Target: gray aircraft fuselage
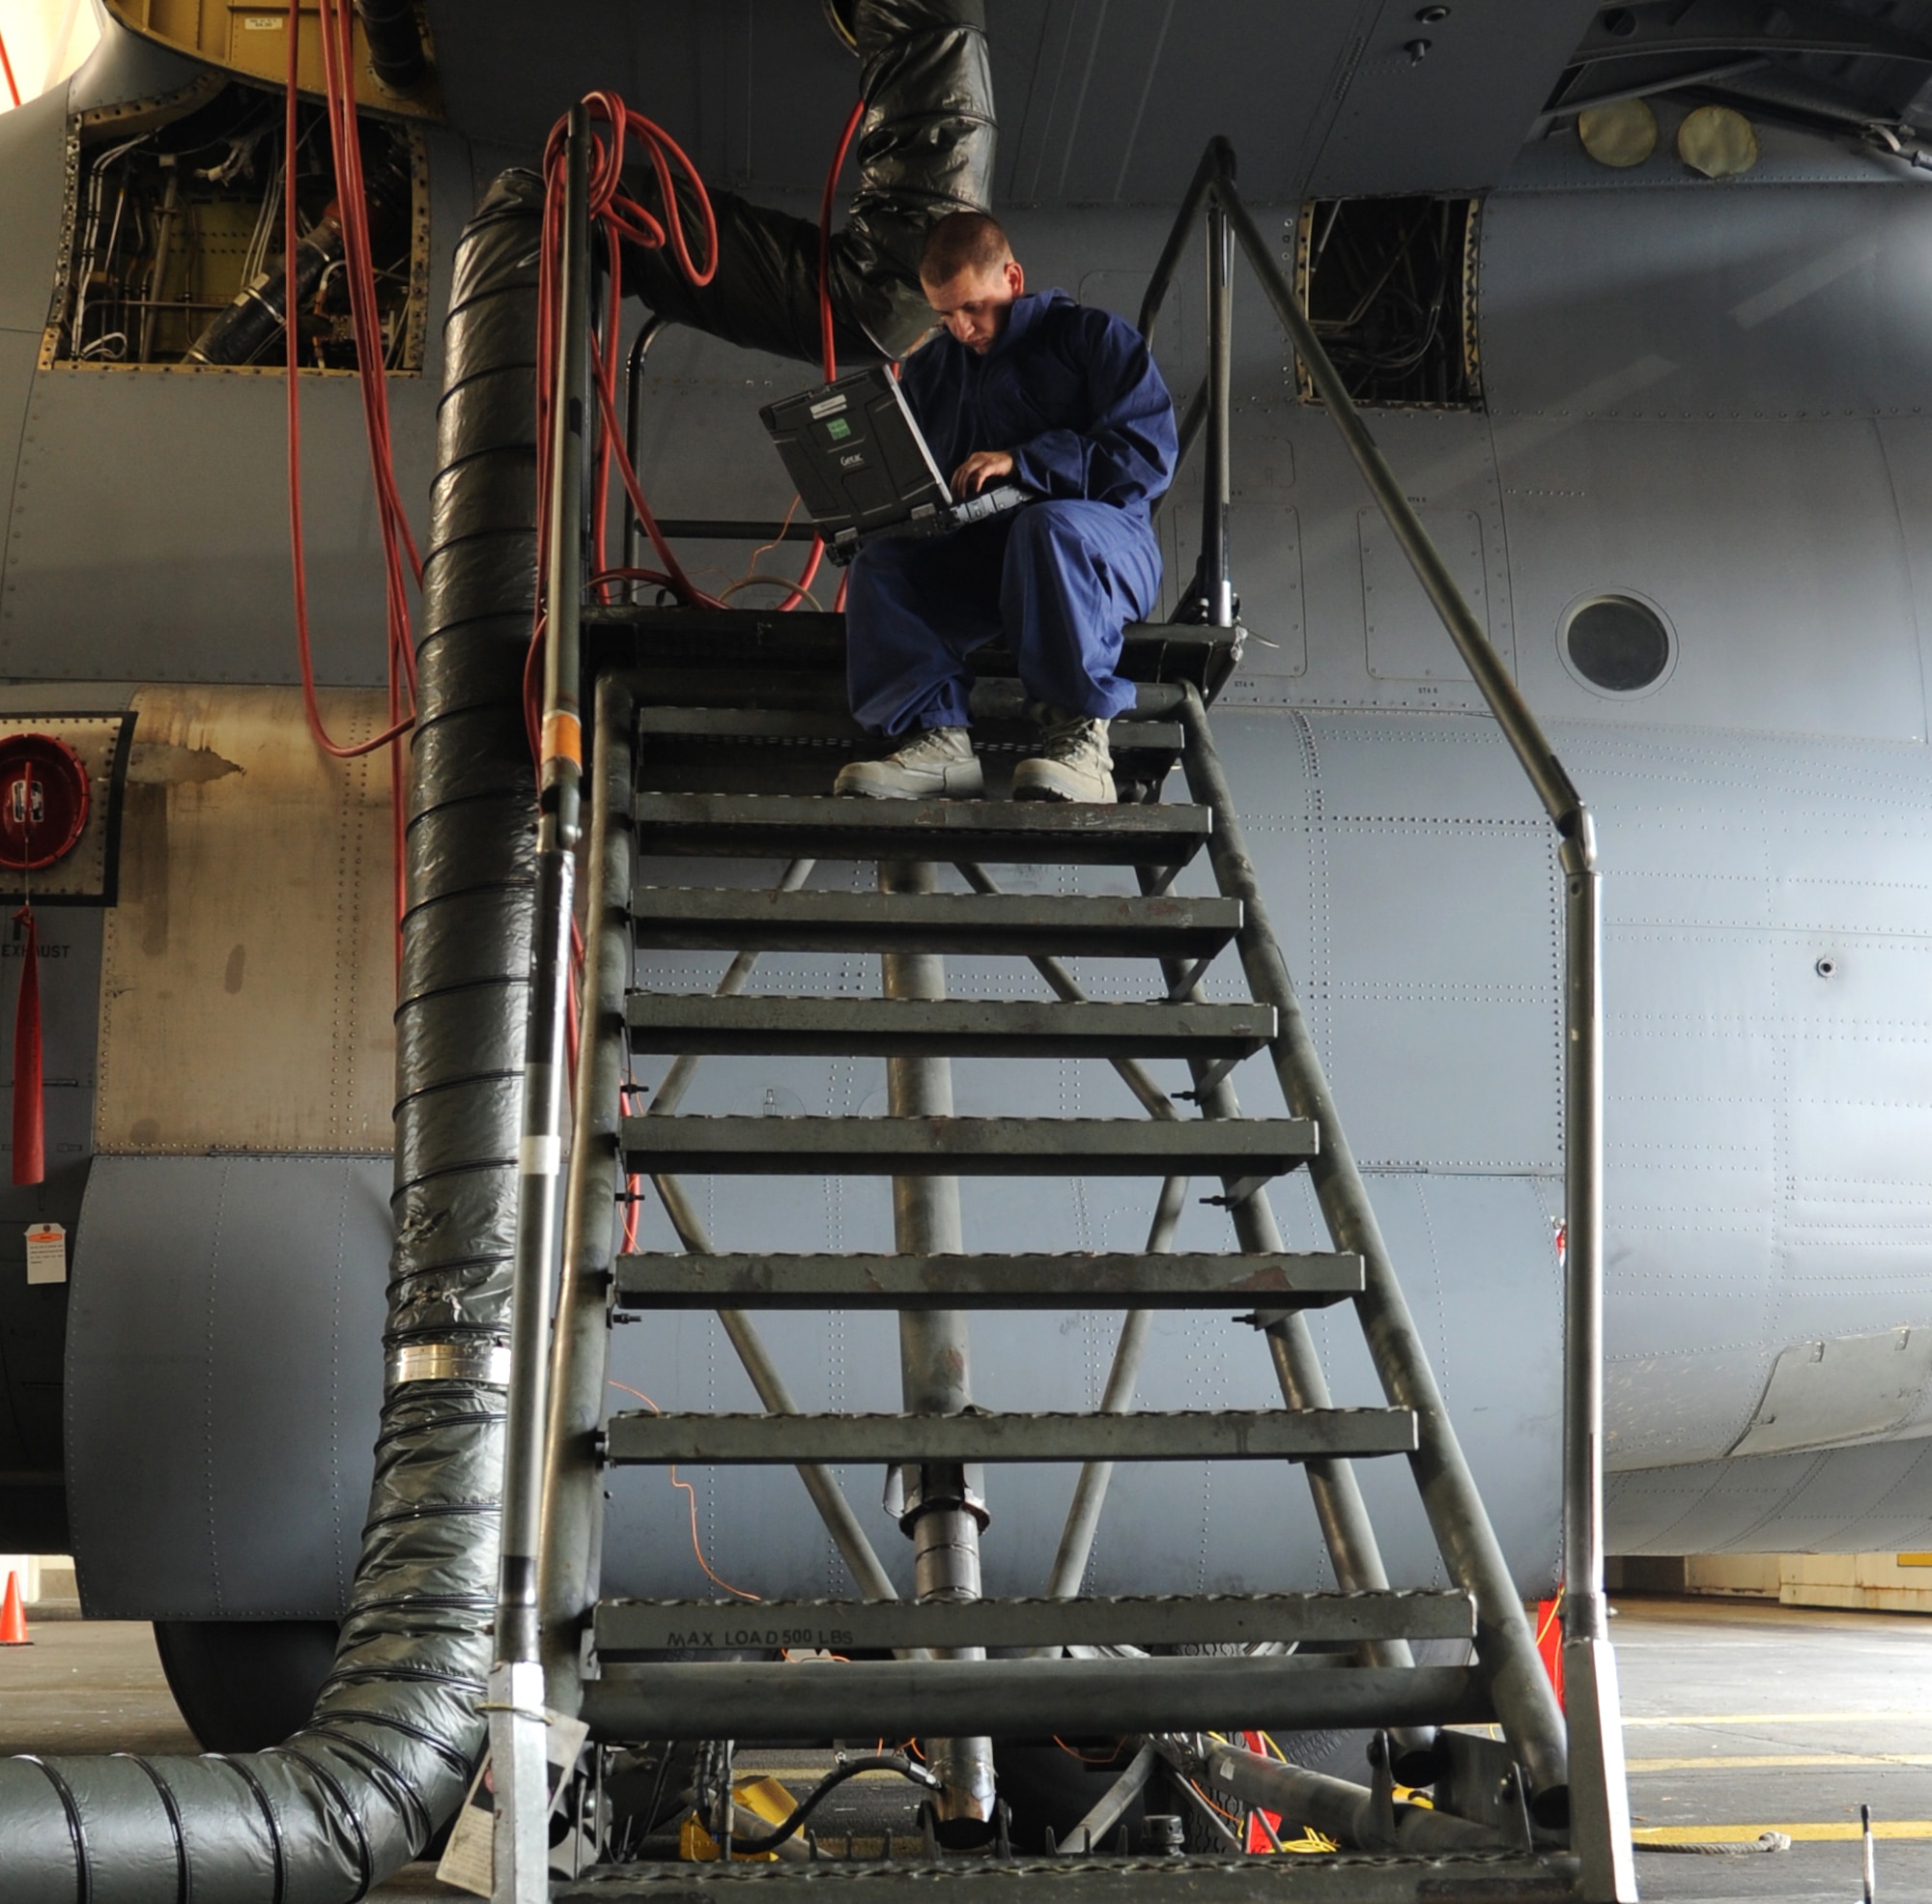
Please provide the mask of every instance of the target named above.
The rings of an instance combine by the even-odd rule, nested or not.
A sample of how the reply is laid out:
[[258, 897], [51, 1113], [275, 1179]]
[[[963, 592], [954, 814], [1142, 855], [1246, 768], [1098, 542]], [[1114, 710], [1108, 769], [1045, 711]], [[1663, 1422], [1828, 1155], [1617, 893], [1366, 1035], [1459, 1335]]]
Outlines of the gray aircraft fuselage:
[[[1812, 135], [1761, 127], [1762, 160], [1747, 179], [1706, 181], [1669, 158], [1611, 173], [1560, 132], [1529, 148], [1481, 199], [1476, 300], [1480, 407], [1371, 412], [1375, 435], [1597, 816], [1605, 911], [1609, 1533], [1612, 1551], [1857, 1550], [1932, 1540], [1932, 796], [1924, 656], [1932, 635], [1932, 196], [1904, 166]], [[1556, 1553], [1560, 1390], [1561, 903], [1548, 826], [1321, 409], [1302, 402], [1278, 327], [1236, 272], [1233, 551], [1248, 648], [1213, 717], [1279, 932], [1462, 1439], [1524, 1591], [1548, 1588]], [[152, 884], [185, 781], [135, 772], [119, 833], [120, 889], [43, 915], [48, 1014], [49, 1183], [0, 1194], [0, 1318], [12, 1425], [0, 1429], [0, 1549], [71, 1531], [90, 1612], [136, 1617], [326, 1617], [352, 1569], [377, 1397], [386, 1215], [382, 1138], [312, 1126], [245, 1153], [106, 1121], [115, 1047], [108, 914]], [[118, 717], [146, 689], [293, 683], [281, 376], [43, 363], [43, 342], [66, 238], [70, 112], [161, 92], [191, 69], [116, 30], [71, 85], [0, 119], [0, 722]], [[1259, 1588], [1318, 1577], [1314, 1517], [1278, 1472], [1174, 1467], [1116, 1487], [1091, 1573], [1098, 1591]], [[666, 517], [779, 518], [789, 495], [756, 411], [813, 372], [671, 329], [646, 358], [642, 482]], [[319, 678], [347, 689], [382, 679], [382, 594], [356, 390], [318, 376], [302, 391]], [[1028, 120], [1003, 211], [1031, 281], [1133, 315], [1195, 154], [1181, 151], [1139, 198], [1075, 205]], [[450, 250], [485, 182], [527, 154], [528, 125], [454, 116], [429, 134], [431, 334], [422, 373], [391, 379], [399, 480], [414, 512], [429, 488]], [[837, 1591], [844, 1576], [793, 1476], [696, 1476], [704, 1555], [723, 1577], [765, 1594]], [[994, 1408], [1095, 1404], [1118, 1319], [1102, 1313], [976, 1321], [974, 1393]], [[881, 1185], [725, 1184], [694, 1184], [727, 1249], [891, 1247]], [[966, 1186], [968, 1247], [1136, 1248], [1146, 1195], [1093, 1183]], [[1245, 1326], [1163, 1316], [1139, 1398], [1147, 1407], [1266, 1407], [1272, 1373]], [[792, 1318], [773, 1337], [802, 1407], [896, 1407], [892, 1321]], [[618, 1334], [616, 1375], [665, 1408], [755, 1406], [716, 1322], [692, 1314]], [[687, 1101], [695, 1112], [865, 1112], [884, 1105], [882, 1064], [715, 1060]], [[702, 1595], [681, 1493], [619, 1476], [605, 1566], [613, 1591]], [[1039, 1590], [1071, 1477], [1023, 1468], [998, 1477], [985, 1550], [989, 1591]], [[1576, 611], [1606, 595], [1647, 604], [1668, 633], [1662, 675], [1634, 692], [1593, 686], [1565, 642]], [[1132, 1113], [1104, 1070], [959, 1064], [961, 1112]], [[276, 1000], [315, 976], [244, 960], [228, 1061], [277, 1071]], [[1397, 1583], [1428, 1584], [1435, 1551], [1402, 1476], [1364, 1475]], [[1156, 355], [1181, 396], [1205, 367], [1202, 285], [1190, 264], [1162, 321]], [[48, 1214], [74, 1233], [71, 1285], [25, 1288], [20, 1231]], [[1198, 464], [1161, 512], [1170, 608], [1199, 542]], [[1380, 1401], [1353, 1327], [1317, 1323], [1339, 1402]], [[793, 956], [760, 967], [771, 989], [865, 986], [859, 962]], [[639, 965], [641, 983], [709, 985], [723, 960], [667, 953]], [[1293, 1246], [1321, 1244], [1313, 1202], [1293, 1179], [1276, 1197]], [[1094, 960], [1083, 972], [1096, 997], [1145, 995], [1146, 979]], [[813, 126], [839, 110], [832, 48], [813, 70]], [[346, 1037], [385, 1035], [381, 989], [359, 991]], [[220, 856], [170, 891], [225, 905]], [[1197, 1207], [1180, 1244], [1226, 1247], [1226, 1217]], [[752, 545], [714, 543], [686, 556], [735, 577]], [[1256, 209], [1292, 249], [1298, 194]], [[1249, 1109], [1279, 1102], [1254, 1065], [1235, 1075]], [[571, 97], [555, 59], [540, 123]], [[871, 1474], [845, 1483], [868, 1516]]]

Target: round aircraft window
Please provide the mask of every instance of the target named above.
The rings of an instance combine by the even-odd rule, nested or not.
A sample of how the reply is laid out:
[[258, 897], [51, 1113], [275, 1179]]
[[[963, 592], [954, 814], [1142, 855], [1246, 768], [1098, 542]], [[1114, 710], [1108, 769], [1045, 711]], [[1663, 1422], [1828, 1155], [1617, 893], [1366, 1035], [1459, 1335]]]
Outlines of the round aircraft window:
[[1628, 594], [1615, 594], [1588, 598], [1569, 610], [1560, 632], [1560, 646], [1570, 668], [1586, 684], [1605, 694], [1635, 695], [1657, 686], [1669, 668], [1673, 656], [1671, 632], [1660, 612], [1648, 603]]

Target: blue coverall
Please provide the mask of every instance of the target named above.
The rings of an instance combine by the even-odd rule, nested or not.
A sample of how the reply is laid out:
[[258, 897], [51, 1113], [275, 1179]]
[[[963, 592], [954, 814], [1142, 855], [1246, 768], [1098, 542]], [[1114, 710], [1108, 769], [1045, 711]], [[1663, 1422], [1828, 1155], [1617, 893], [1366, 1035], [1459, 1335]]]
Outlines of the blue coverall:
[[847, 599], [848, 676], [852, 712], [870, 730], [894, 737], [913, 729], [968, 725], [969, 652], [1004, 634], [1029, 696], [1052, 706], [1108, 720], [1132, 704], [1133, 688], [1115, 673], [1124, 622], [1147, 615], [1157, 598], [1162, 567], [1149, 507], [1170, 483], [1179, 446], [1171, 397], [1137, 330], [1111, 313], [1049, 291], [1015, 298], [1002, 333], [983, 357], [943, 331], [905, 361], [901, 388], [945, 477], [978, 450], [1007, 450], [1015, 458], [1012, 481], [1042, 498], [987, 522], [933, 538], [879, 539], [853, 559]]

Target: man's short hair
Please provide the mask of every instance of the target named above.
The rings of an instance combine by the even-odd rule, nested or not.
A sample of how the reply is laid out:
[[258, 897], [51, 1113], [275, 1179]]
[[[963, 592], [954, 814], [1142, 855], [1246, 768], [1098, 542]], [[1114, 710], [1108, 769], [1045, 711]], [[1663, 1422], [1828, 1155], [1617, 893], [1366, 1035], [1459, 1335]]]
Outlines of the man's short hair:
[[973, 212], [957, 212], [948, 214], [930, 228], [924, 240], [919, 268], [923, 282], [944, 286], [963, 270], [981, 271], [998, 268], [1011, 260], [1013, 255], [1006, 232], [990, 214]]

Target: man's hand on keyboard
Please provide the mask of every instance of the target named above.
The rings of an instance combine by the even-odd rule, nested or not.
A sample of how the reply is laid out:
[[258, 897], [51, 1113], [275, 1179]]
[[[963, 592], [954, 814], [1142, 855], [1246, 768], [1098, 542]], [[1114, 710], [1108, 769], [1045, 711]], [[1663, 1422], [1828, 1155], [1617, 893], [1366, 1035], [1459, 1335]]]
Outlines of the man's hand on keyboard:
[[1013, 474], [1015, 466], [1011, 453], [997, 451], [981, 451], [969, 456], [952, 474], [951, 486], [954, 496], [962, 499], [981, 493], [988, 483]]

